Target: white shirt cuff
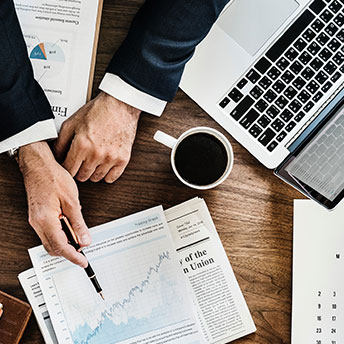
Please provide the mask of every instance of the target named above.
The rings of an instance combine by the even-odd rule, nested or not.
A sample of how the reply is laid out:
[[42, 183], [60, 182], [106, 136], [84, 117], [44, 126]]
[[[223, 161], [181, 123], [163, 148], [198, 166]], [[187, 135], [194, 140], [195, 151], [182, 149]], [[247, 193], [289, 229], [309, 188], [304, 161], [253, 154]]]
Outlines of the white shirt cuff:
[[106, 73], [99, 87], [99, 89], [119, 100], [142, 111], [158, 116], [161, 116], [166, 106], [167, 102], [152, 96], [137, 89], [124, 81], [118, 76], [111, 73]]
[[38, 122], [26, 129], [12, 136], [7, 139], [0, 142], [0, 153], [1, 153], [35, 142], [56, 138], [57, 137], [57, 133], [54, 121], [54, 119], [51, 119]]

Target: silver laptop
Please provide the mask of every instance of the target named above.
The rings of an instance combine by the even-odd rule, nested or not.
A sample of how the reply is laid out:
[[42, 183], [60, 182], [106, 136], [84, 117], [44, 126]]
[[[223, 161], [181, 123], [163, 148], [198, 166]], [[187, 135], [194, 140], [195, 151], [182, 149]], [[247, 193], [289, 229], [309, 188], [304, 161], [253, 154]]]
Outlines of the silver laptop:
[[268, 168], [275, 169], [275, 173], [309, 197], [328, 208], [333, 208], [344, 197], [344, 95], [341, 90], [344, 78], [344, 0], [231, 0], [220, 16], [208, 35], [197, 48], [193, 57], [187, 64], [181, 83], [181, 88], [253, 155]]

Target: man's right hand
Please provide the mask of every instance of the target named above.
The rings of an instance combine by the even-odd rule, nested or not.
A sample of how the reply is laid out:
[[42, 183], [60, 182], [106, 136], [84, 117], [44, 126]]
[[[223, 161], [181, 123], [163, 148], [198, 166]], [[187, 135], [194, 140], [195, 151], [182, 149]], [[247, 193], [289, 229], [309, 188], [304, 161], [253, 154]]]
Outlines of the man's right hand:
[[37, 142], [20, 148], [18, 158], [19, 167], [23, 175], [28, 201], [29, 222], [40, 238], [45, 248], [50, 255], [55, 256], [62, 256], [74, 263], [83, 267], [87, 267], [87, 261], [85, 257], [68, 244], [67, 239], [62, 229], [59, 219], [59, 214], [64, 214], [69, 220], [76, 234], [81, 247], [88, 246], [91, 242], [89, 231], [85, 223], [81, 212], [81, 208], [78, 197], [78, 189], [71, 175], [60, 165], [56, 161], [47, 143], [45, 142]]

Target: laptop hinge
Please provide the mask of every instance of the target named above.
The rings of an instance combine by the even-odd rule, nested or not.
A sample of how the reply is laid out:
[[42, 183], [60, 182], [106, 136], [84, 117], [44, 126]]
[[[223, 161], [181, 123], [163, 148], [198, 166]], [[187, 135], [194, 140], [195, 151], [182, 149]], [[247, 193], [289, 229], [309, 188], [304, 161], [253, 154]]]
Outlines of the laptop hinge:
[[309, 125], [323, 110], [338, 94], [343, 88], [344, 84], [344, 81], [333, 93], [331, 97], [326, 101], [323, 104], [314, 114], [314, 115], [310, 117], [308, 121], [304, 123], [304, 125], [300, 128], [298, 132], [296, 132], [294, 136], [286, 143], [285, 147], [288, 149], [295, 141], [301, 134]]

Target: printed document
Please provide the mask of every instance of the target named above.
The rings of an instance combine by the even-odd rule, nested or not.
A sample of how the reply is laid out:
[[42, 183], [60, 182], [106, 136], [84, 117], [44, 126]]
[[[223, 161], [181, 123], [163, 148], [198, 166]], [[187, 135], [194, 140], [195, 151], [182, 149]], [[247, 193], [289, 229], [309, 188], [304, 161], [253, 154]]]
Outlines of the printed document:
[[322, 344], [340, 344], [344, 342], [344, 324], [343, 319], [344, 311], [344, 280], [343, 276], [344, 266], [344, 203], [339, 204], [335, 210], [329, 211], [319, 205], [315, 202], [310, 200], [294, 200], [294, 232], [293, 255], [293, 284], [292, 317], [292, 344], [303, 344], [307, 343]]
[[57, 129], [59, 130], [62, 122], [80, 108], [86, 102], [90, 78], [93, 73], [92, 66], [94, 47], [97, 40], [97, 18], [101, 8], [102, 1], [94, 0], [14, 0], [16, 10], [27, 46], [29, 57], [33, 66], [35, 79], [39, 82], [51, 104]]
[[93, 245], [83, 249], [96, 274], [104, 293], [105, 301], [98, 295], [83, 269], [60, 257], [50, 257], [41, 245], [28, 251], [30, 255], [53, 325], [59, 343], [90, 344], [95, 343], [108, 344], [112, 343], [135, 344], [162, 343], [177, 344], [191, 344], [204, 343], [198, 324], [197, 316], [190, 295], [190, 291], [180, 267], [162, 207], [157, 207], [93, 228], [91, 232]]

